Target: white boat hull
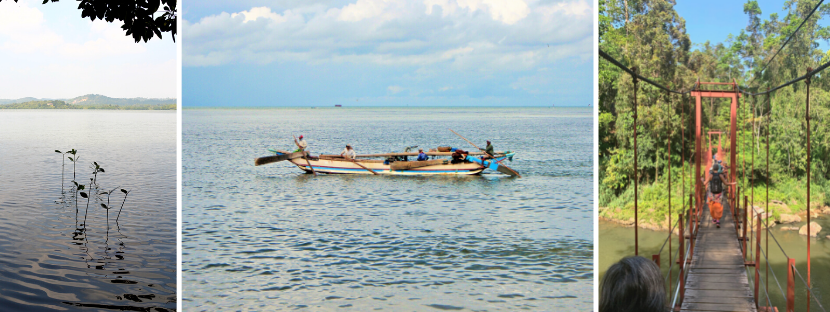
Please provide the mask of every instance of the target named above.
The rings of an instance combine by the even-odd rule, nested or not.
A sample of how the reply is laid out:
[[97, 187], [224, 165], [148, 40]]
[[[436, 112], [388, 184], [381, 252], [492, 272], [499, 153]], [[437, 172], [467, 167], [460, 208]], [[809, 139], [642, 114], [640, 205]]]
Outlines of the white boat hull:
[[[391, 175], [473, 175], [481, 173], [485, 168], [477, 163], [444, 164], [428, 166], [404, 170], [392, 170], [389, 165], [384, 164], [381, 162], [359, 161], [360, 164], [370, 169], [378, 174]], [[309, 159], [308, 161], [316, 173], [337, 174], [374, 174], [351, 161], [324, 159]], [[308, 168], [308, 164], [305, 159], [300, 158], [289, 160], [295, 165], [305, 172], [311, 173], [311, 169]]]

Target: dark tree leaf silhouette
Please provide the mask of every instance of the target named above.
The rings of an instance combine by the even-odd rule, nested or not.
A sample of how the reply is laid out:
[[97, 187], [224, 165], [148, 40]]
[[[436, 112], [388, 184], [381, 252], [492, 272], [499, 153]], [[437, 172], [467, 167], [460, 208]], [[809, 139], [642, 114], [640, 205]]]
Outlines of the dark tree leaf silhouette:
[[[156, 36], [162, 39], [162, 33], [170, 33], [171, 37], [175, 43], [177, 17], [176, 0], [79, 0], [78, 9], [82, 10], [81, 18], [88, 18], [93, 21], [97, 19], [104, 20], [111, 23], [116, 20], [122, 21], [124, 23], [121, 27], [125, 32], [125, 36], [132, 36], [136, 43], [142, 40], [146, 42]], [[43, 4], [50, 2], [56, 2], [60, 0], [43, 0]], [[158, 17], [153, 15], [161, 13]]]

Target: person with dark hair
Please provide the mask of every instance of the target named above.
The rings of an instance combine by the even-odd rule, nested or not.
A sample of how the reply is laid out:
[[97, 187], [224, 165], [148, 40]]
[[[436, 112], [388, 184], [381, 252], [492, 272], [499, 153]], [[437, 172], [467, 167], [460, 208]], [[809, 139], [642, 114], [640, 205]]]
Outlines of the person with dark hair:
[[469, 152], [467, 152], [461, 149], [455, 149], [452, 154], [451, 157], [452, 158], [451, 163], [452, 164], [462, 163], [466, 161], [466, 157], [468, 156]]
[[428, 160], [428, 156], [424, 153], [423, 149], [419, 149], [419, 154], [417, 160], [418, 161], [424, 161]]
[[630, 256], [622, 259], [609, 268], [602, 279], [599, 292], [599, 312], [663, 312], [667, 310], [665, 285], [659, 267], [652, 261], [639, 256]]
[[492, 144], [488, 139], [486, 142], [486, 148], [484, 149], [480, 149], [481, 151], [485, 153], [486, 154], [482, 156], [482, 159], [488, 159], [493, 158], [494, 152], [494, 148]]

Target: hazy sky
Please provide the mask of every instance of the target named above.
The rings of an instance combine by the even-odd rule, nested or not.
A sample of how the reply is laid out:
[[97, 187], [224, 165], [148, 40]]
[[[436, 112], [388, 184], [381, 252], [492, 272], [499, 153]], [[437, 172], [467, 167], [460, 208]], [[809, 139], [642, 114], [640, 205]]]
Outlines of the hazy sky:
[[55, 3], [42, 4], [41, 0], [21, 0], [17, 3], [11, 0], [4, 0], [0, 5], [0, 88], [0, 99], [14, 99], [24, 97], [49, 98], [69, 98], [92, 93], [117, 97], [175, 98], [177, 93], [176, 46], [167, 33], [162, 41], [156, 38], [147, 43], [135, 43], [132, 37], [125, 37], [119, 21], [113, 23], [97, 20], [81, 19], [81, 11], [77, 9], [78, 2], [66, 0]]
[[353, 105], [468, 106], [490, 105], [527, 106], [589, 106], [593, 97], [593, 0], [361, 0], [339, 1], [311, 0], [265, 1], [261, 0], [219, 1], [205, 0], [183, 2], [183, 106], [330, 106], [336, 104]]

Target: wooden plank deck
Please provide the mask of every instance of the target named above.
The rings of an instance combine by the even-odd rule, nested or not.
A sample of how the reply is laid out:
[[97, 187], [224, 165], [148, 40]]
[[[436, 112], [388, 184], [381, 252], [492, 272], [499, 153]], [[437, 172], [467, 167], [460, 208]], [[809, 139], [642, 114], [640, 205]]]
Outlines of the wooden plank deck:
[[721, 228], [717, 228], [712, 222], [709, 212], [708, 205], [704, 205], [703, 220], [700, 227], [691, 261], [690, 269], [685, 290], [685, 297], [680, 311], [757, 311], [755, 306], [752, 292], [745, 269], [739, 242], [736, 236], [736, 225], [731, 215], [729, 206], [725, 203], [723, 216], [721, 222]]

